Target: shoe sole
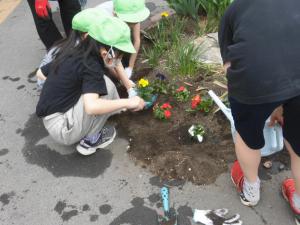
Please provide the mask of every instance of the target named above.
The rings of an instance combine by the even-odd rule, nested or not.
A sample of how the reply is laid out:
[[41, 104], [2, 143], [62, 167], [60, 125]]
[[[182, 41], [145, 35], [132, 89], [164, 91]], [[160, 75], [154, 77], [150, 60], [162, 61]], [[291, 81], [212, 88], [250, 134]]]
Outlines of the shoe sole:
[[[281, 190], [283, 197], [286, 201], [289, 205], [290, 204], [288, 199], [282, 187]], [[300, 225], [300, 222], [296, 217], [295, 220], [296, 225]]]
[[102, 149], [106, 147], [111, 144], [114, 140], [116, 136], [117, 133], [115, 129], [115, 131], [112, 137], [112, 138], [102, 144], [92, 148], [91, 147], [88, 153], [85, 148], [82, 148], [79, 144], [76, 148], [79, 153], [86, 156], [94, 154], [97, 150], [97, 149], [101, 148]]
[[[251, 207], [253, 207], [257, 205], [259, 201], [255, 202], [248, 202], [247, 200], [247, 202], [243, 200], [241, 196], [239, 196], [240, 198], [241, 203], [246, 206]], [[231, 180], [235, 187], [236, 187], [236, 185], [234, 181], [232, 176], [231, 175]]]

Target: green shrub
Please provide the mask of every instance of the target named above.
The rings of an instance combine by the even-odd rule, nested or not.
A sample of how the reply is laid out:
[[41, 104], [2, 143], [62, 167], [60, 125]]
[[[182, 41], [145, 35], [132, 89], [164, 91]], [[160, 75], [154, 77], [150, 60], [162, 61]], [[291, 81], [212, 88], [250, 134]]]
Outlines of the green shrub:
[[146, 34], [147, 38], [151, 40], [152, 46], [146, 47], [148, 48], [143, 48], [143, 58], [147, 59], [150, 66], [153, 67], [159, 66], [158, 65], [161, 57], [163, 53], [167, 51], [173, 47], [179, 45], [181, 39], [184, 32], [184, 28], [187, 20], [183, 18], [174, 17], [176, 18], [165, 18], [158, 23], [153, 29]]
[[201, 6], [204, 10], [207, 16], [208, 20], [215, 20], [219, 21], [221, 19], [229, 5], [234, 1], [232, 0], [198, 0]]
[[167, 66], [171, 74], [182, 76], [191, 76], [195, 75], [198, 71], [200, 63], [197, 59], [198, 59], [199, 53], [199, 47], [197, 47], [192, 43], [189, 41], [183, 40], [180, 45], [179, 45], [175, 47], [174, 48], [172, 52], [170, 52], [169, 56], [167, 59]]
[[201, 1], [200, 3], [199, 0], [167, 0], [167, 3], [168, 1], [170, 7], [173, 8], [178, 15], [187, 16], [192, 18], [196, 20], [198, 20], [199, 15], [198, 15], [200, 8]]
[[143, 58], [145, 58], [150, 66], [153, 68], [157, 66], [158, 66], [160, 58], [162, 53], [159, 47], [155, 47], [155, 45], [152, 47], [142, 48], [142, 52]]
[[233, 1], [234, 0], [167, 0], [171, 8], [175, 10], [177, 14], [190, 17], [196, 20], [200, 19], [199, 18], [199, 12], [203, 12], [207, 17], [206, 33], [207, 32], [214, 32], [216, 31], [220, 21], [225, 12], [225, 11], [228, 7]]

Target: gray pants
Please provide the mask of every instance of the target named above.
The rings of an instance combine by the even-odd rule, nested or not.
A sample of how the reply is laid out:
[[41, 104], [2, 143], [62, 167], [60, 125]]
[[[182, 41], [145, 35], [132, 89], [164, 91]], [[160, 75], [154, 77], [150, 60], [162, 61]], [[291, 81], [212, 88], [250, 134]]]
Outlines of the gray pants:
[[[97, 134], [103, 127], [105, 123], [110, 116], [120, 112], [115, 112], [108, 114], [96, 116], [86, 114], [84, 109], [83, 96], [81, 96], [77, 103], [70, 109], [64, 113], [55, 113], [50, 115], [43, 118], [43, 122], [45, 127], [49, 133], [52, 138], [56, 141], [61, 144], [67, 145], [71, 145], [79, 141], [86, 136], [91, 135]], [[104, 76], [106, 84], [108, 95], [101, 97], [104, 99], [111, 99], [109, 100], [119, 99], [119, 96], [115, 86], [111, 80], [108, 77]]]

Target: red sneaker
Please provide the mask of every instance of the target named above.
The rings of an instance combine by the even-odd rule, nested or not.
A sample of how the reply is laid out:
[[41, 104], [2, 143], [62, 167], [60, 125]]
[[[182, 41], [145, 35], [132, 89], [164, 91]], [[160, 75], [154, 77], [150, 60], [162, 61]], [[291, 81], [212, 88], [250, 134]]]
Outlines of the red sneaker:
[[258, 201], [250, 201], [247, 199], [246, 198], [243, 192], [244, 176], [243, 172], [238, 161], [235, 161], [231, 169], [231, 179], [234, 185], [235, 185], [240, 196], [240, 199], [243, 205], [248, 206], [254, 206], [258, 204]]
[[294, 204], [293, 200], [293, 196], [295, 192], [295, 184], [293, 179], [286, 179], [282, 184], [282, 192], [283, 196], [289, 204], [291, 208], [295, 215], [296, 224], [299, 225], [300, 225], [300, 209], [297, 209]]

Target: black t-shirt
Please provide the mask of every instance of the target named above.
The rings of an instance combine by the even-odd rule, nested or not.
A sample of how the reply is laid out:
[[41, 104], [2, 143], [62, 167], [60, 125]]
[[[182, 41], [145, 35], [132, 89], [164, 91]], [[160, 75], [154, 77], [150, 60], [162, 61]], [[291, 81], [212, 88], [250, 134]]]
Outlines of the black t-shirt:
[[99, 60], [95, 57], [90, 57], [84, 65], [82, 57], [70, 57], [60, 64], [55, 72], [52, 68], [52, 63], [50, 63], [41, 68], [42, 71], [47, 78], [42, 90], [39, 101], [36, 108], [36, 113], [38, 117], [43, 117], [59, 112], [63, 113], [67, 111], [77, 103], [81, 95], [87, 93], [96, 93], [100, 95], [106, 95], [107, 93], [106, 84], [104, 78], [103, 67]]
[[222, 56], [224, 63], [230, 61], [231, 65], [227, 72], [229, 95], [242, 103], [251, 104], [259, 104], [282, 101], [300, 95], [300, 0], [235, 0], [226, 12], [222, 20], [219, 32], [219, 40]]

